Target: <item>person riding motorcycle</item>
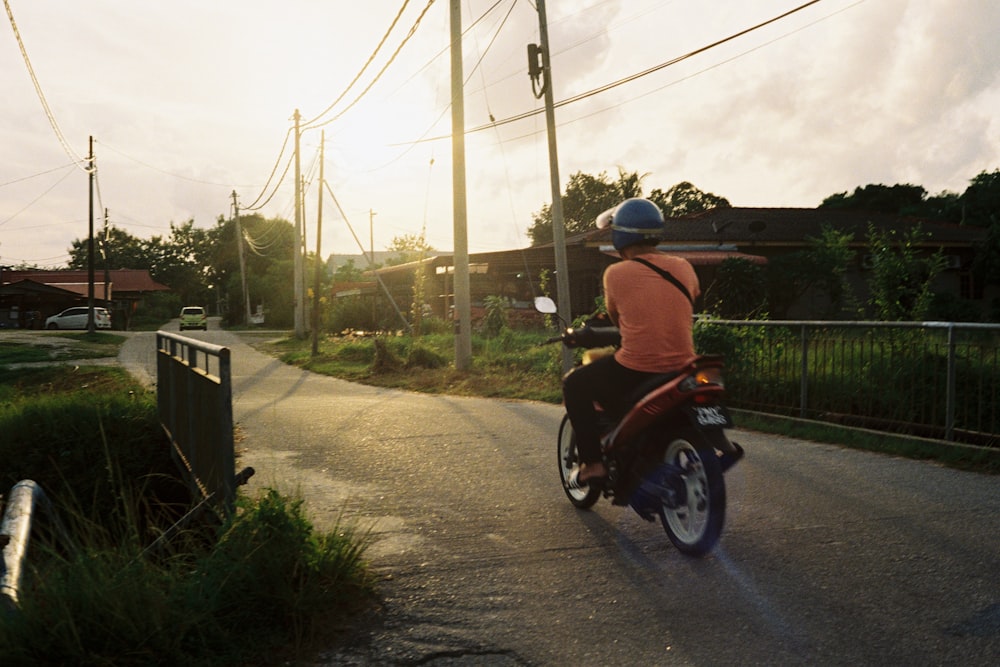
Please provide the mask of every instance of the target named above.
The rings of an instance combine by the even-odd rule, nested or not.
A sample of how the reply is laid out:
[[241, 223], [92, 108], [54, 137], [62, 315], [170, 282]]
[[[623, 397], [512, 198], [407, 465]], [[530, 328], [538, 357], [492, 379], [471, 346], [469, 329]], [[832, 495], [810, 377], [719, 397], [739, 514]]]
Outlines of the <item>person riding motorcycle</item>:
[[623, 260], [608, 267], [602, 278], [607, 315], [621, 333], [621, 343], [615, 353], [571, 370], [562, 381], [565, 407], [576, 436], [580, 465], [570, 474], [569, 485], [579, 487], [602, 484], [608, 476], [601, 454], [601, 429], [595, 403], [607, 408], [651, 377], [679, 370], [696, 357], [692, 330], [694, 301], [700, 294], [699, 281], [691, 264], [685, 259], [659, 251], [656, 245], [664, 238], [665, 222], [660, 208], [648, 199], [630, 198], [598, 217], [598, 228], [611, 227], [613, 244]]

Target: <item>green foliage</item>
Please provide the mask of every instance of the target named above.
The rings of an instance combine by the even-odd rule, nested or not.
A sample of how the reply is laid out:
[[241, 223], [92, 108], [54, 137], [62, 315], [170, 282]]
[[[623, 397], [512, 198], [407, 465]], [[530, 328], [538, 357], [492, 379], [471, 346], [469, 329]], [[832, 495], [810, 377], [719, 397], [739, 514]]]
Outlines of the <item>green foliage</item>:
[[961, 216], [956, 220], [968, 224], [984, 227], [1000, 224], [1000, 168], [990, 172], [983, 171], [972, 180], [968, 188], [959, 198], [959, 205], [954, 207], [961, 211]]
[[422, 231], [419, 235], [410, 233], [394, 237], [387, 250], [396, 254], [385, 262], [387, 266], [393, 266], [421, 260], [428, 254], [436, 250], [426, 242], [425, 236]]
[[443, 368], [448, 365], [449, 360], [446, 356], [415, 340], [409, 348], [405, 364], [406, 369], [420, 368], [431, 369]]
[[727, 258], [720, 264], [715, 282], [706, 291], [706, 302], [713, 313], [725, 319], [754, 319], [766, 312], [767, 304], [766, 276], [762, 268], [744, 259], [738, 258]]
[[846, 274], [856, 255], [850, 247], [854, 234], [839, 231], [825, 224], [818, 238], [808, 237], [809, 247], [805, 250], [778, 256], [770, 260], [766, 271], [768, 284], [769, 307], [772, 317], [783, 319], [791, 306], [810, 291], [817, 296], [825, 296], [828, 302], [828, 309], [821, 319], [833, 319], [857, 309], [856, 298], [851, 291], [846, 279]]
[[486, 336], [491, 338], [495, 337], [508, 328], [507, 312], [511, 304], [506, 297], [491, 295], [484, 298], [485, 315], [482, 324], [482, 331]]
[[105, 531], [80, 515], [63, 510], [73, 541], [71, 546], [55, 542], [42, 544], [28, 589], [21, 597], [20, 613], [6, 617], [0, 627], [0, 664], [216, 665], [280, 663], [329, 639], [331, 622], [341, 621], [372, 595], [372, 579], [362, 558], [367, 539], [340, 525], [329, 534], [317, 534], [304, 515], [301, 500], [290, 500], [267, 488], [258, 500], [240, 499], [238, 513], [224, 526], [215, 540], [202, 541], [203, 547], [175, 551], [170, 558], [157, 560], [145, 555], [135, 541], [116, 537], [116, 527]]
[[919, 253], [919, 247], [928, 236], [917, 226], [901, 235], [894, 232], [884, 232], [869, 225], [868, 241], [872, 260], [872, 274], [869, 284], [871, 294], [869, 303], [878, 319], [885, 321], [918, 321], [926, 318], [933, 296], [931, 285], [934, 279], [944, 269], [944, 259], [940, 252], [930, 258], [922, 258]]
[[648, 198], [659, 206], [663, 212], [664, 216], [675, 217], [703, 212], [715, 208], [728, 208], [732, 206], [726, 198], [710, 193], [703, 192], [689, 182], [685, 181], [672, 186], [665, 192], [658, 189], [651, 191]]
[[870, 184], [863, 187], [857, 187], [850, 196], [845, 192], [832, 195], [823, 200], [819, 208], [860, 210], [865, 211], [893, 214], [901, 213], [909, 209], [919, 209], [927, 194], [923, 187], [909, 184], [888, 186], [880, 184]]
[[375, 329], [371, 299], [358, 296], [349, 297], [336, 299], [328, 310], [327, 323], [327, 330], [334, 332], [340, 332], [352, 330], [370, 331]]
[[316, 533], [305, 516], [302, 500], [289, 499], [267, 488], [259, 499], [239, 498], [237, 513], [218, 530], [205, 526], [188, 528], [155, 555], [143, 549], [189, 506], [187, 499], [179, 508], [164, 504], [184, 497], [158, 423], [154, 396], [117, 369], [49, 368], [0, 372], [0, 454], [8, 463], [3, 472], [4, 489], [23, 478], [35, 479], [50, 500], [64, 530], [56, 531], [46, 522], [33, 534], [31, 564], [21, 585], [18, 612], [5, 615], [0, 626], [0, 664], [191, 665], [280, 664], [330, 646], [332, 631], [372, 598], [373, 580], [362, 558], [368, 537], [337, 524], [330, 533]]
[[405, 367], [405, 363], [391, 346], [386, 338], [379, 336], [373, 339], [374, 351], [374, 356], [371, 368], [371, 373], [375, 375], [397, 372]]
[[334, 272], [332, 278], [334, 282], [357, 282], [362, 280], [364, 272], [362, 269], [355, 266], [355, 262], [353, 258], [349, 258], [345, 263], [338, 267]]
[[[570, 176], [561, 199], [565, 231], [567, 235], [593, 230], [595, 220], [599, 214], [616, 205], [626, 198], [641, 196], [641, 183], [645, 176], [635, 172], [627, 172], [620, 167], [617, 181], [612, 181], [605, 171], [596, 176], [578, 172]], [[533, 246], [551, 242], [553, 238], [551, 206], [547, 204], [538, 212], [533, 215], [534, 222], [528, 231]]]
[[168, 444], [160, 426], [155, 405], [155, 395], [141, 387], [121, 368], [83, 368], [72, 371], [57, 367], [4, 371], [0, 376], [0, 393], [9, 397], [0, 404], [0, 457], [7, 462], [0, 473], [0, 483], [6, 488], [23, 479], [33, 479], [54, 497], [71, 494], [93, 504], [94, 511], [110, 513], [116, 501], [107, 474], [94, 474], [95, 453], [103, 451], [103, 443], [110, 440], [120, 446], [114, 462], [123, 476], [136, 480], [173, 468]]

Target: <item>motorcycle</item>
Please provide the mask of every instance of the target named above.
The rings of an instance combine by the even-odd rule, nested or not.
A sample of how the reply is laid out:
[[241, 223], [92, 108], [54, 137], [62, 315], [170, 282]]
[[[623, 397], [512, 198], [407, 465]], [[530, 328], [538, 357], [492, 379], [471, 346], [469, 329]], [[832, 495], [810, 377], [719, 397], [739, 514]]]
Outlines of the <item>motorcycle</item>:
[[[724, 430], [734, 426], [724, 402], [723, 360], [721, 356], [700, 356], [679, 371], [651, 378], [617, 406], [598, 406], [602, 431], [602, 453], [608, 476], [603, 485], [575, 485], [570, 476], [579, 463], [574, 432], [567, 415], [563, 417], [558, 433], [558, 465], [563, 488], [572, 505], [582, 509], [591, 508], [603, 495], [615, 505], [630, 506], [644, 519], [653, 523], [658, 517], [673, 546], [686, 555], [700, 557], [711, 551], [722, 533], [726, 509], [726, 490], [723, 474], [744, 456], [743, 447], [727, 438]], [[614, 351], [621, 339], [617, 328], [612, 326], [568, 327], [547, 342], [560, 342], [570, 349], [585, 348], [582, 364]], [[539, 313], [556, 314], [555, 302], [546, 297], [538, 297], [534, 304]]]

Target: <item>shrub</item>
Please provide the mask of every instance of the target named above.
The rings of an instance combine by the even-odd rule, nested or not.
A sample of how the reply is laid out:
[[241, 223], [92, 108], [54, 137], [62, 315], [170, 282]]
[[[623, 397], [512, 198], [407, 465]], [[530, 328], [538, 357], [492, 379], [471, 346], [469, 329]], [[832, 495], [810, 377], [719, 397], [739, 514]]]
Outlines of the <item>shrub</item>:
[[448, 363], [448, 359], [443, 355], [415, 341], [410, 347], [405, 364], [406, 368], [420, 368], [435, 369], [445, 367]]

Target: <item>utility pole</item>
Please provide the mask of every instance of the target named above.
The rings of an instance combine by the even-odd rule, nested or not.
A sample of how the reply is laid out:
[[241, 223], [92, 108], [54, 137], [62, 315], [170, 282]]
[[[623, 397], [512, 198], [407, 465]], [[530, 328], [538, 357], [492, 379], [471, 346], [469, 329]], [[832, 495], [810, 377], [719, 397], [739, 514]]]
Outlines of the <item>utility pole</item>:
[[247, 282], [243, 240], [237, 195], [235, 189], [232, 194], [234, 213], [234, 224], [236, 235], [236, 239], [241, 278], [241, 286], [245, 310], [244, 325], [250, 325], [250, 303]]
[[[564, 214], [562, 205], [555, 126], [553, 90], [551, 71], [550, 50], [548, 41], [547, 20], [544, 0], [536, 0], [540, 30], [540, 46], [529, 45], [529, 71], [533, 78], [537, 78], [538, 70], [537, 56], [541, 55], [540, 74], [544, 79], [541, 94], [536, 90], [535, 97], [544, 96], [548, 143], [552, 203], [551, 212], [555, 257], [558, 313], [561, 320], [567, 324], [572, 321], [572, 308], [569, 284], [569, 277], [565, 238]], [[562, 364], [564, 373], [573, 368], [573, 355], [570, 349], [562, 346]]]
[[109, 270], [109, 252], [108, 248], [109, 238], [109, 228], [108, 224], [109, 220], [108, 209], [104, 209], [104, 237], [101, 245], [104, 268], [104, 306], [111, 312], [111, 307], [109, 301], [109, 283], [110, 279]]
[[[374, 251], [373, 228], [373, 219], [376, 214], [371, 207], [369, 212], [370, 232], [370, 253], [368, 259], [368, 267], [374, 281], [375, 280]], [[377, 330], [377, 304], [379, 296], [377, 287], [373, 292], [372, 297], [372, 320], [373, 330]]]
[[455, 340], [455, 366], [458, 371], [470, 370], [472, 360], [471, 343], [471, 311], [467, 228], [467, 203], [466, 199], [464, 99], [463, 83], [464, 79], [462, 57], [461, 0], [451, 0], [450, 8], [452, 125], [454, 248], [453, 252], [455, 307], [458, 319]]
[[96, 168], [93, 150], [93, 137], [90, 135], [89, 142], [88, 169], [89, 175], [89, 222], [88, 245], [88, 306], [87, 331], [91, 334], [95, 332], [94, 303], [95, 250], [94, 245], [94, 185]]
[[320, 296], [322, 259], [321, 254], [323, 199], [325, 136], [325, 129], [321, 134], [321, 142], [319, 160], [319, 179], [317, 217], [317, 232], [315, 262], [312, 319], [312, 346], [311, 350], [312, 356], [318, 355], [318, 341], [320, 318]]
[[302, 251], [303, 225], [301, 207], [301, 177], [300, 154], [300, 121], [301, 117], [298, 109], [294, 111], [294, 156], [295, 168], [294, 172], [295, 184], [294, 201], [295, 221], [293, 271], [295, 308], [294, 309], [294, 331], [296, 339], [303, 339], [305, 335], [303, 265]]

